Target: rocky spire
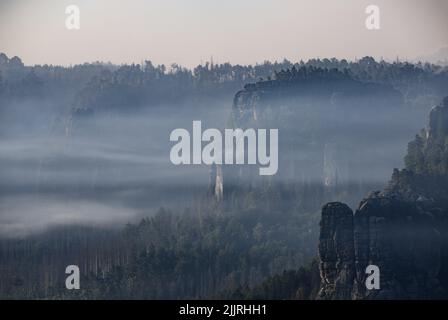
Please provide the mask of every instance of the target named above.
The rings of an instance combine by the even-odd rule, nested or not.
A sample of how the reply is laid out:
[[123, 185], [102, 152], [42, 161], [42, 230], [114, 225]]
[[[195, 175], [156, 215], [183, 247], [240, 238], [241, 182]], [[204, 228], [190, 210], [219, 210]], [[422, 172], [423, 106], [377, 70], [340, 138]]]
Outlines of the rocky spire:
[[[391, 183], [383, 192], [374, 192], [361, 202], [354, 215], [349, 207], [341, 203], [329, 203], [323, 207], [320, 228], [319, 251], [321, 279], [321, 287], [318, 298], [323, 299], [401, 299], [444, 298], [448, 297], [448, 203], [448, 184], [446, 178], [448, 162], [448, 98], [445, 98], [442, 104], [431, 111], [429, 119], [428, 135], [418, 137], [409, 145], [407, 159], [407, 170], [394, 170]], [[369, 289], [366, 285], [366, 268], [372, 264], [380, 269], [380, 289]]]

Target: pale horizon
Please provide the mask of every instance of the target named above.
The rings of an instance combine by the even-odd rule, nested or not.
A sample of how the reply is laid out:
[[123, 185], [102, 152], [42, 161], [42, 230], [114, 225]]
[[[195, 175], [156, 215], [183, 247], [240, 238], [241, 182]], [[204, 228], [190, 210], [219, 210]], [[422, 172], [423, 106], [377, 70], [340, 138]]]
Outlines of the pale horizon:
[[[268, 60], [272, 62], [286, 59], [295, 62], [312, 58], [334, 58], [352, 60], [366, 56], [392, 61], [396, 59], [411, 60], [430, 55], [447, 46], [448, 22], [448, 2], [441, 0], [420, 1], [416, 0], [376, 1], [355, 0], [335, 1], [252, 0], [220, 2], [216, 0], [128, 1], [125, 6], [117, 0], [99, 1], [77, 0], [67, 1], [44, 0], [37, 2], [3, 0], [0, 5], [0, 51], [10, 56], [19, 56], [26, 65], [60, 65], [65, 66], [95, 62], [119, 64], [140, 63], [145, 60], [150, 60], [155, 64], [170, 65], [174, 63], [190, 68], [212, 59], [216, 63], [252, 65]], [[373, 31], [365, 29], [365, 8], [372, 3], [381, 9], [381, 29]], [[66, 30], [65, 25], [65, 7], [71, 4], [79, 5], [81, 25], [80, 30]]]

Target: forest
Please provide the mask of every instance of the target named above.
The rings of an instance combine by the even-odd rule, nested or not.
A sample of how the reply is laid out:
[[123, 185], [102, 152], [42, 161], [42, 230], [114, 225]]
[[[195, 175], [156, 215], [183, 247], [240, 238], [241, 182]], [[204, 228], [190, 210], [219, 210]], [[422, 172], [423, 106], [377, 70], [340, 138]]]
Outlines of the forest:
[[[344, 201], [354, 206], [369, 192], [386, 186], [393, 168], [402, 167], [407, 144], [425, 124], [429, 109], [448, 95], [448, 68], [423, 62], [377, 61], [371, 57], [350, 61], [332, 58], [293, 62], [287, 60], [253, 65], [208, 62], [191, 69], [176, 65], [153, 65], [149, 60], [127, 66], [97, 62], [67, 67], [47, 65], [26, 66], [19, 58], [0, 55], [0, 299], [315, 299], [320, 283], [317, 250], [321, 206], [330, 201]], [[169, 160], [169, 134], [173, 129], [186, 127], [199, 118], [208, 127], [250, 127], [279, 128], [279, 173], [271, 177], [259, 177], [250, 166], [225, 167], [218, 171], [205, 165], [188, 169], [173, 166]], [[426, 169], [425, 156], [447, 172], [437, 154], [423, 155], [424, 137], [418, 135], [409, 145], [406, 166], [418, 172]], [[81, 271], [81, 290], [65, 289], [65, 266], [78, 265]], [[222, 183], [224, 198], [216, 197], [217, 183]]]

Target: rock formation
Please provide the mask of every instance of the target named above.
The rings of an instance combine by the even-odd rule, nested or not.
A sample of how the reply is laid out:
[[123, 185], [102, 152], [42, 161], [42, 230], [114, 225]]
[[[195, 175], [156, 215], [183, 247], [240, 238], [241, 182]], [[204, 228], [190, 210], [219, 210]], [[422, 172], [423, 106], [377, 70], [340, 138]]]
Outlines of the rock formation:
[[325, 205], [322, 214], [321, 229], [319, 247], [321, 276], [322, 280], [322, 296], [326, 298], [329, 294], [332, 298], [349, 299], [351, 295], [355, 273], [354, 258], [353, 223], [353, 211], [346, 205], [341, 203], [333, 202]]
[[[359, 163], [363, 163], [362, 159], [372, 157], [388, 138], [386, 132], [397, 126], [398, 115], [402, 114], [403, 98], [400, 92], [390, 86], [356, 81], [349, 73], [333, 69], [309, 68], [304, 67], [279, 73], [275, 80], [261, 81], [245, 85], [244, 90], [239, 91], [234, 97], [231, 117], [232, 125], [236, 128], [274, 128], [279, 129], [279, 169], [275, 176], [268, 179], [291, 183], [311, 184], [318, 183], [330, 188], [349, 182], [361, 183], [367, 179], [363, 174], [367, 176]], [[237, 185], [250, 184], [254, 186], [262, 186], [266, 179], [260, 179], [256, 168], [230, 168], [223, 166], [223, 172], [227, 185]], [[357, 151], [367, 142], [376, 145], [371, 150]], [[361, 125], [358, 135], [354, 136], [350, 127]], [[387, 169], [378, 174], [386, 179], [389, 173]], [[385, 116], [389, 119], [394, 119], [395, 123], [383, 121]], [[366, 141], [372, 137], [376, 131], [375, 141]], [[404, 135], [398, 139], [407, 141]], [[404, 124], [406, 130], [411, 126]], [[373, 114], [370, 110], [377, 110]]]
[[[400, 170], [395, 169], [389, 184], [383, 192], [373, 192], [363, 200], [353, 215], [351, 209], [341, 203], [329, 203], [323, 206], [319, 247], [321, 286], [318, 299], [409, 299], [448, 298], [448, 159], [448, 97], [441, 105], [432, 109], [429, 118], [429, 126], [409, 144], [406, 159], [406, 169]], [[377, 265], [380, 271], [380, 289], [367, 289], [365, 284], [367, 275], [366, 268], [370, 265]]]
[[210, 168], [210, 172], [209, 176], [210, 180], [209, 183], [210, 189], [210, 193], [214, 198], [217, 202], [222, 202], [224, 193], [223, 186], [222, 166], [220, 165], [213, 164]]

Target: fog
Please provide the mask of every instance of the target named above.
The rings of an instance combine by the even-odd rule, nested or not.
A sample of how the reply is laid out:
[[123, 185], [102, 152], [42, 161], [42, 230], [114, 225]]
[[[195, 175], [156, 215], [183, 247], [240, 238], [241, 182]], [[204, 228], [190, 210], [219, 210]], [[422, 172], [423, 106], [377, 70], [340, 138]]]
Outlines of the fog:
[[[127, 114], [116, 113], [96, 114], [91, 118], [73, 121], [69, 126], [57, 116], [42, 116], [42, 107], [31, 103], [21, 107], [15, 116], [10, 113], [9, 118], [15, 120], [3, 126], [0, 148], [0, 213], [0, 235], [22, 235], [56, 225], [77, 224], [120, 226], [152, 214], [160, 207], [176, 208], [181, 209], [192, 205], [194, 199], [205, 195], [209, 186], [209, 167], [202, 165], [172, 165], [168, 155], [174, 143], [169, 141], [169, 133], [176, 128], [184, 128], [191, 131], [192, 120], [201, 120], [204, 128], [224, 128], [231, 111], [231, 105], [221, 100], [218, 106], [191, 106], [179, 109], [174, 106], [151, 108]], [[321, 151], [315, 144], [326, 145], [328, 157], [338, 166], [339, 179], [345, 183], [385, 183], [390, 175], [392, 167], [401, 166], [407, 140], [411, 139], [420, 121], [396, 112], [377, 116], [375, 111], [364, 110], [360, 119], [349, 120], [343, 112], [332, 115], [330, 120], [334, 127], [328, 127], [324, 130], [318, 126], [308, 134], [322, 134], [310, 140], [302, 135], [306, 124], [305, 120], [323, 120], [313, 117], [305, 118], [305, 114], [297, 111], [293, 129], [290, 123], [279, 129], [281, 140], [279, 155], [281, 162], [276, 180], [291, 183], [309, 182], [318, 183], [323, 179], [320, 169], [324, 160]], [[253, 182], [254, 176], [244, 176], [238, 183], [249, 184]], [[29, 117], [25, 126], [21, 117], [24, 113]], [[296, 165], [291, 169], [288, 165], [291, 161]], [[325, 131], [333, 133], [329, 138]], [[384, 130], [377, 132], [382, 125]], [[254, 177], [259, 180], [268, 178]]]
[[209, 169], [206, 165], [194, 166], [176, 166], [170, 163], [169, 154], [172, 144], [169, 140], [169, 133], [176, 128], [191, 130], [192, 120], [200, 119], [210, 127], [223, 127], [231, 108], [211, 108], [207, 106], [196, 106], [181, 110], [172, 106], [154, 108], [126, 115], [120, 114], [95, 115], [90, 119], [73, 120], [69, 126], [62, 118], [53, 114], [42, 115], [43, 106], [31, 103], [6, 110], [9, 123], [3, 123], [0, 143], [0, 235], [22, 234], [35, 230], [43, 230], [46, 226], [79, 223], [115, 225], [122, 226], [126, 223], [151, 214], [160, 207], [181, 208], [190, 206], [195, 196], [203, 195], [209, 184]]
[[[144, 65], [106, 66], [94, 64], [69, 68], [47, 67], [25, 67], [20, 61], [3, 57], [2, 75], [5, 80], [0, 86], [0, 236], [22, 236], [54, 226], [77, 224], [98, 225], [119, 228], [126, 224], [154, 214], [162, 207], [181, 213], [189, 208], [196, 208], [203, 200], [214, 201], [211, 192], [217, 180], [211, 167], [204, 165], [173, 165], [170, 160], [170, 150], [175, 143], [168, 138], [174, 129], [185, 128], [191, 133], [193, 120], [202, 121], [202, 129], [250, 128], [279, 129], [279, 169], [274, 176], [259, 176], [259, 165], [223, 165], [224, 207], [228, 210], [246, 210], [244, 197], [254, 190], [260, 193], [254, 201], [261, 208], [317, 213], [326, 201], [343, 201], [353, 206], [371, 190], [380, 189], [387, 183], [394, 167], [402, 168], [407, 144], [426, 123], [426, 115], [439, 91], [427, 91], [433, 76], [440, 91], [444, 78], [439, 69], [426, 68], [428, 83], [418, 82], [419, 87], [412, 87], [413, 96], [406, 97], [390, 84], [384, 84], [389, 71], [395, 78], [396, 68], [409, 69], [409, 65], [378, 63], [369, 59], [352, 64], [353, 74], [296, 64], [286, 80], [284, 74], [278, 72], [276, 81], [257, 81], [261, 76], [268, 77], [275, 72], [293, 66], [288, 60], [280, 64], [267, 63], [259, 66], [206, 65], [197, 67], [194, 72], [178, 67], [168, 73], [163, 66]], [[383, 71], [375, 83], [354, 78], [373, 78], [363, 70], [373, 66]], [[327, 60], [326, 64], [348, 66], [347, 61]], [[407, 75], [404, 71], [399, 84], [407, 83]], [[316, 189], [309, 194], [305, 192], [309, 186]], [[273, 198], [277, 191], [281, 196], [280, 201]], [[243, 89], [247, 83], [256, 83]]]

